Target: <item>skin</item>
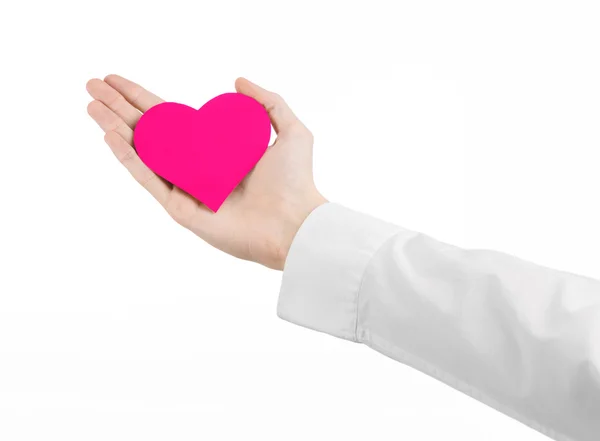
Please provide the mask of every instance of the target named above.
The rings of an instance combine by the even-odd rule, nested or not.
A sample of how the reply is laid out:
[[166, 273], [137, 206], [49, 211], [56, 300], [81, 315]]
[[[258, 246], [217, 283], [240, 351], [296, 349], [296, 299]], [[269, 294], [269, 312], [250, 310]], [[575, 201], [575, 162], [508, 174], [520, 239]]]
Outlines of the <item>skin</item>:
[[277, 137], [256, 166], [227, 199], [218, 211], [214, 213], [193, 197], [159, 177], [148, 168], [137, 155], [133, 143], [133, 131], [142, 114], [150, 108], [164, 101], [135, 83], [117, 75], [110, 75], [103, 79], [92, 79], [87, 84], [87, 90], [94, 100], [88, 106], [88, 113], [105, 132], [104, 139], [120, 162], [126, 167], [136, 181], [150, 193], [177, 223], [190, 230], [211, 245], [229, 254], [242, 259], [254, 261], [270, 268], [282, 270], [291, 244], [301, 224], [314, 209], [327, 201], [317, 190], [313, 180], [312, 161], [313, 137], [280, 96], [266, 90], [243, 78], [236, 79], [235, 86], [237, 92], [250, 96], [263, 105], [268, 112]]

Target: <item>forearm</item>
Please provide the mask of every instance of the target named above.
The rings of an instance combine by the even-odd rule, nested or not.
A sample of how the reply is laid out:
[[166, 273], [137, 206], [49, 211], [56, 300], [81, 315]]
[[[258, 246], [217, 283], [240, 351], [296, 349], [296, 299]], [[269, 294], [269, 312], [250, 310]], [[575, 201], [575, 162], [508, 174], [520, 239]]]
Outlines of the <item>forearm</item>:
[[286, 266], [279, 307], [280, 316], [293, 322], [341, 337], [364, 343], [389, 356], [419, 369], [557, 439], [596, 440], [600, 430], [600, 282], [540, 267], [500, 253], [485, 251], [468, 251], [438, 242], [424, 235], [399, 228], [334, 205], [318, 208], [303, 225], [292, 247]]

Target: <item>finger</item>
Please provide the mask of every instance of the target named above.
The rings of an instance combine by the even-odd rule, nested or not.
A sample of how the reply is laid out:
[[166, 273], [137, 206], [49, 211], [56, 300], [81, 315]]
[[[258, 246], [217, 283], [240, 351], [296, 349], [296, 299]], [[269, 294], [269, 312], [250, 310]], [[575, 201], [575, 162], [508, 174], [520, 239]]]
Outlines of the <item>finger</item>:
[[133, 145], [133, 130], [118, 116], [104, 104], [99, 101], [92, 101], [87, 108], [89, 114], [105, 132], [116, 132], [131, 145]]
[[122, 95], [109, 85], [103, 81], [98, 79], [92, 79], [86, 84], [86, 88], [89, 94], [95, 99], [103, 103], [124, 121], [130, 128], [134, 129], [136, 124], [141, 117], [141, 113], [128, 102]]
[[106, 133], [104, 139], [120, 162], [124, 165], [137, 182], [141, 185], [164, 207], [166, 206], [171, 188], [168, 184], [146, 166], [139, 157], [131, 145], [117, 133], [111, 131]]
[[145, 112], [152, 107], [165, 101], [164, 100], [135, 83], [117, 75], [112, 74], [105, 77], [104, 81], [122, 95], [129, 103], [142, 112]]
[[303, 126], [284, 100], [277, 94], [266, 90], [244, 78], [238, 78], [235, 83], [236, 91], [253, 98], [263, 105], [269, 114], [272, 123], [277, 133], [284, 132], [294, 127]]

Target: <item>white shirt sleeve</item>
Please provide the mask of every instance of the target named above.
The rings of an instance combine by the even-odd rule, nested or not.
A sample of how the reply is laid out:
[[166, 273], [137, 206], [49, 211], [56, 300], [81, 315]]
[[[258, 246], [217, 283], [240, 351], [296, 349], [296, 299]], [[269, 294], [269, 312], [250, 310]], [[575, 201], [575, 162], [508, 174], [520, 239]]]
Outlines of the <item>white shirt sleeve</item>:
[[317, 208], [305, 221], [295, 238], [286, 261], [278, 307], [279, 317], [296, 324], [361, 343], [436, 378], [559, 441], [600, 441], [600, 281], [544, 268], [498, 252], [461, 249], [331, 203]]

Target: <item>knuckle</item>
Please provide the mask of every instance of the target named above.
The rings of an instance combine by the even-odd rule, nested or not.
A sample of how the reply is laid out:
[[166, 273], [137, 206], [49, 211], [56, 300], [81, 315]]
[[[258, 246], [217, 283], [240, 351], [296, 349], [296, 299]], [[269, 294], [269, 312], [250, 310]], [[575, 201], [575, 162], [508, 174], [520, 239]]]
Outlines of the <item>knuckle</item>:
[[111, 101], [106, 105], [110, 108], [113, 109], [117, 109], [123, 106], [126, 102], [123, 96], [117, 92], [115, 92], [115, 95]]
[[283, 99], [279, 94], [275, 93], [271, 93], [269, 100], [266, 107], [269, 112], [271, 112], [280, 109], [284, 103], [285, 103]]
[[166, 210], [170, 217], [177, 223], [185, 227], [187, 226], [190, 215], [189, 210], [185, 206], [171, 198], [170, 198], [166, 206]]
[[113, 131], [118, 133], [118, 132], [124, 128], [125, 124], [123, 120], [119, 118], [113, 123], [112, 129], [111, 127], [109, 130], [109, 131]]
[[174, 221], [178, 224], [185, 227], [187, 224], [187, 219], [183, 213], [180, 209], [173, 209], [167, 212], [169, 213], [169, 214]]
[[288, 134], [289, 132], [290, 137], [294, 138], [301, 139], [312, 142], [314, 139], [312, 132], [298, 120], [295, 120], [287, 129]]
[[133, 91], [132, 97], [131, 104], [138, 107], [140, 99], [142, 96], [145, 90], [140, 86], [138, 86], [135, 91], [134, 93]]
[[157, 177], [154, 173], [149, 170], [141, 176], [138, 182], [139, 182], [141, 186], [147, 190], [148, 190], [151, 184], [156, 178]]
[[128, 148], [125, 152], [118, 157], [119, 162], [124, 165], [126, 165], [132, 161], [136, 156], [135, 152], [132, 148]]

